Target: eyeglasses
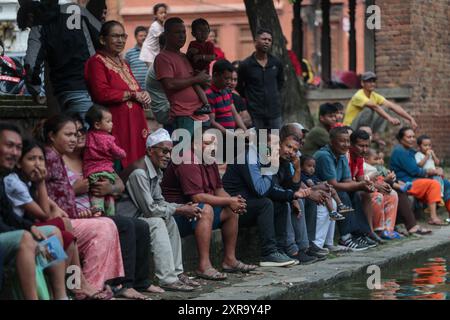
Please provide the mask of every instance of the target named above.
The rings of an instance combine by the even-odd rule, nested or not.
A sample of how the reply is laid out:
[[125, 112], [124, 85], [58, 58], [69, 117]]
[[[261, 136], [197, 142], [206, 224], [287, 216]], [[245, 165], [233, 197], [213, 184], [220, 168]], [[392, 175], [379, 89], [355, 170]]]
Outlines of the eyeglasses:
[[169, 154], [172, 150], [167, 148], [159, 147], [155, 146], [151, 148], [153, 148], [160, 149], [164, 155], [165, 155]]
[[119, 40], [120, 38], [124, 38], [122, 39], [127, 40], [128, 36], [127, 34], [110, 34], [112, 35], [108, 35], [115, 40]]

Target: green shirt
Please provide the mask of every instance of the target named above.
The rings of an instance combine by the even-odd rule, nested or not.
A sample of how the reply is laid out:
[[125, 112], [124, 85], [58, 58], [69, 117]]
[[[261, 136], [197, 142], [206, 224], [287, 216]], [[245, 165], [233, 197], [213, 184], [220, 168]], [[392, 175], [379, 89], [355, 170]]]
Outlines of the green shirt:
[[302, 151], [302, 153], [306, 155], [313, 156], [315, 152], [330, 142], [329, 135], [328, 131], [326, 129], [320, 121], [319, 124], [314, 127], [307, 133]]

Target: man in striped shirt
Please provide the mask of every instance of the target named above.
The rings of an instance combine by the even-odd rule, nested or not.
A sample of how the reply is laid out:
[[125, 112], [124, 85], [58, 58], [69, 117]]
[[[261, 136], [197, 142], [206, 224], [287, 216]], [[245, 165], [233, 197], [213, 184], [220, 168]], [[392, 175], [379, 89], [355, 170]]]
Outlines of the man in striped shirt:
[[147, 65], [142, 61], [139, 58], [142, 46], [143, 43], [147, 35], [147, 28], [143, 26], [137, 26], [134, 33], [136, 41], [136, 45], [132, 48], [127, 51], [125, 55], [125, 59], [128, 63], [134, 76], [138, 82], [141, 88], [145, 90], [145, 80], [148, 69]]
[[233, 66], [228, 60], [218, 60], [213, 67], [212, 85], [205, 92], [212, 110], [212, 113], [210, 114], [211, 126], [218, 129], [223, 133], [226, 134], [229, 129], [233, 130], [239, 128], [245, 131], [247, 129], [242, 120], [233, 103], [232, 93], [228, 88], [232, 80]]

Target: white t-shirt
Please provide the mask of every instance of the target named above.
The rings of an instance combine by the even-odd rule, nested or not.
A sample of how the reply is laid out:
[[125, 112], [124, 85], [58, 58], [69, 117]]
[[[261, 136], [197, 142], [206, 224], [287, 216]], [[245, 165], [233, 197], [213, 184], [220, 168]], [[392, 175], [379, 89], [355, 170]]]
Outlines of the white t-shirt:
[[148, 32], [147, 36], [142, 46], [140, 54], [139, 59], [145, 62], [153, 64], [156, 57], [160, 51], [159, 39], [160, 35], [164, 32], [164, 28], [158, 21], [154, 21], [151, 25]]
[[18, 216], [23, 217], [25, 212], [22, 206], [33, 202], [34, 201], [30, 194], [29, 185], [22, 181], [16, 173], [12, 173], [4, 178], [5, 190], [7, 196], [12, 206], [13, 210]]
[[[431, 169], [436, 169], [435, 163], [432, 157], [430, 157], [425, 163], [423, 167], [422, 168], [426, 170]], [[426, 155], [421, 152], [416, 152], [415, 156], [416, 162], [417, 163], [418, 163], [424, 159]]]

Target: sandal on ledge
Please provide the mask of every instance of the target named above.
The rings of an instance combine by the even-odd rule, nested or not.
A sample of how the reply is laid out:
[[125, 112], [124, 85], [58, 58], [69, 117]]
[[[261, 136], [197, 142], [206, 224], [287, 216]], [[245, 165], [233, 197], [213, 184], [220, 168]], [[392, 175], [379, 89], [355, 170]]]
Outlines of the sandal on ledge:
[[428, 224], [432, 225], [441, 226], [445, 226], [449, 225], [449, 223], [441, 220], [439, 219], [435, 220], [430, 220], [429, 219]]
[[217, 281], [225, 280], [227, 279], [227, 275], [223, 273], [219, 272], [219, 271], [212, 267], [210, 267], [203, 272], [201, 272], [197, 271], [196, 274], [197, 277], [208, 280]]
[[246, 264], [238, 260], [237, 261], [235, 265], [231, 267], [224, 264], [222, 266], [224, 272], [231, 273], [241, 272], [242, 273], [247, 273], [256, 269], [257, 267], [256, 265]]

